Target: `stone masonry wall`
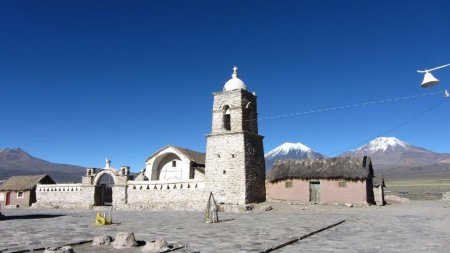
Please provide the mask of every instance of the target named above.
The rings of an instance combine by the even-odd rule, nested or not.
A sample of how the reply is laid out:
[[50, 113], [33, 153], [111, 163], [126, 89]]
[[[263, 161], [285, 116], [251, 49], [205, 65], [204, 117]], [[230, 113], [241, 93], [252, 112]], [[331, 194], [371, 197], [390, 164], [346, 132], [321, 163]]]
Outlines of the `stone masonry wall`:
[[[112, 186], [113, 207], [116, 209], [136, 209], [159, 208], [184, 209], [190, 209], [201, 210], [205, 208], [208, 196], [204, 188], [205, 184], [204, 181], [190, 181], [175, 183], [165, 183], [146, 181], [128, 181], [127, 185]], [[36, 190], [37, 202], [32, 206], [37, 207], [44, 207], [51, 208], [55, 207], [66, 208], [91, 208], [94, 206], [95, 186], [88, 186], [80, 184], [56, 184], [54, 185], [38, 185]]]
[[247, 134], [245, 137], [245, 163], [246, 173], [245, 177], [246, 189], [246, 203], [260, 202], [264, 202], [266, 200], [265, 177], [265, 165], [263, 145], [263, 139], [260, 135]]
[[91, 186], [84, 186], [81, 184], [55, 184], [53, 185], [38, 185], [36, 189], [36, 194], [37, 202], [32, 206], [39, 207], [51, 207], [74, 208], [87, 208], [91, 207], [94, 203], [94, 195], [95, 187]]
[[208, 191], [213, 193], [217, 202], [228, 204], [246, 204], [245, 169], [245, 155], [243, 147], [244, 145], [244, 136], [241, 134], [223, 134], [221, 135], [217, 135], [209, 136], [207, 142], [206, 165], [205, 175]]
[[208, 195], [204, 190], [205, 183], [201, 181], [190, 181], [174, 183], [162, 183], [147, 181], [129, 181], [128, 190], [128, 200], [126, 208], [138, 209], [157, 208], [161, 208], [197, 210], [201, 210], [205, 208], [208, 199]]

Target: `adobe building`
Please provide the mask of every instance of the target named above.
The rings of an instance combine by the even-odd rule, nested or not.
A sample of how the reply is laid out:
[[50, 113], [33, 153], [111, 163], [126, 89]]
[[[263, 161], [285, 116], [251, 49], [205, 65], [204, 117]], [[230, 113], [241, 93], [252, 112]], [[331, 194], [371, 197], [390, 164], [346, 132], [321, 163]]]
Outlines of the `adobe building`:
[[[204, 209], [211, 191], [222, 209], [231, 211], [245, 209], [246, 204], [265, 201], [265, 168], [263, 144], [263, 137], [258, 134], [257, 117], [257, 98], [255, 94], [248, 91], [246, 85], [238, 76], [235, 66], [231, 79], [225, 83], [223, 91], [214, 93], [211, 133], [207, 135], [206, 154], [175, 146], [165, 146], [150, 156], [145, 162], [145, 169], [134, 179], [130, 174], [130, 168], [125, 165], [118, 169], [111, 168], [111, 163], [108, 159], [103, 169], [88, 168], [81, 184], [38, 185], [36, 206], [49, 207], [76, 207], [91, 208], [95, 206], [110, 205], [114, 208], [138, 208]], [[107, 183], [103, 182], [104, 176], [112, 179]]]
[[[358, 205], [375, 204], [375, 200], [373, 188], [373, 170], [372, 163], [369, 157], [366, 156], [362, 158], [348, 157], [341, 157], [328, 159], [306, 160], [294, 160], [276, 161], [268, 178], [268, 195], [271, 200], [278, 201], [291, 201], [303, 203], [332, 204], [354, 204]], [[380, 204], [384, 204], [384, 199], [380, 199]], [[383, 187], [378, 188], [382, 191]]]
[[46, 175], [37, 175], [35, 176], [15, 176], [11, 177], [0, 185], [0, 206], [7, 207], [28, 207], [32, 205], [36, 200], [36, 188], [38, 184], [55, 184], [54, 180], [50, 176]]

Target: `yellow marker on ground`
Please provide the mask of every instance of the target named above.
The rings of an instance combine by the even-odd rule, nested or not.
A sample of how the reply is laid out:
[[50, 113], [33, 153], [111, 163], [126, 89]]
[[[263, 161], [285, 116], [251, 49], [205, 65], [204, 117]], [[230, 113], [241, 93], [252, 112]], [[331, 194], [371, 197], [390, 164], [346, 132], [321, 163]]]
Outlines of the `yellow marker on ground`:
[[97, 212], [96, 217], [96, 225], [108, 225], [112, 224], [112, 217], [110, 213], [108, 218], [105, 213], [104, 211], [103, 215], [99, 212]]

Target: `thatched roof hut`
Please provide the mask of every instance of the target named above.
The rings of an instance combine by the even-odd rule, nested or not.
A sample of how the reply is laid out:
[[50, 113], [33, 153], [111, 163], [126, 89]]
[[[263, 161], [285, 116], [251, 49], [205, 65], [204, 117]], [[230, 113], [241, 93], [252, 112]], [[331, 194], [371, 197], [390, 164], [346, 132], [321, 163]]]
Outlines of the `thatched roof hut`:
[[373, 169], [371, 161], [369, 157], [366, 156], [362, 157], [341, 157], [325, 159], [307, 160], [279, 160], [274, 163], [272, 170], [268, 176], [268, 180], [273, 183], [288, 179], [328, 179], [339, 180], [339, 179], [355, 181], [361, 180], [365, 180], [369, 177], [373, 177]]
[[0, 185], [0, 191], [24, 191], [33, 190], [34, 187], [39, 183], [53, 184], [55, 183], [53, 179], [49, 176], [47, 175], [33, 175], [31, 176], [13, 176]]

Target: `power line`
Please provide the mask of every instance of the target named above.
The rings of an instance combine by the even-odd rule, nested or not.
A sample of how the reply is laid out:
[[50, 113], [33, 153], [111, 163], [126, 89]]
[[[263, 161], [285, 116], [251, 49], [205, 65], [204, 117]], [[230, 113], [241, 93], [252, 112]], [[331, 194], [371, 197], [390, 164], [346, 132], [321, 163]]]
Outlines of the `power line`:
[[[432, 92], [392, 98], [382, 99], [367, 102], [352, 104], [331, 107], [313, 110], [291, 113], [277, 115], [264, 117], [260, 117], [259, 116], [257, 120], [261, 121], [289, 117], [296, 117], [309, 114], [325, 112], [334, 112], [339, 110], [343, 110], [353, 108], [363, 107], [371, 105], [375, 105], [383, 103], [389, 103], [420, 98], [427, 96], [438, 95], [443, 95], [444, 90]], [[136, 129], [127, 131], [127, 132], [118, 133], [112, 136], [109, 136], [108, 138], [116, 136], [129, 136], [144, 135], [150, 132], [161, 134], [164, 132], [182, 132], [188, 129], [203, 128], [207, 128], [211, 126], [203, 125], [192, 125], [171, 127], [167, 127], [149, 130], [148, 129], [140, 130]], [[257, 119], [255, 119], [245, 120], [248, 121], [253, 121]], [[69, 140], [69, 138], [62, 138], [65, 140]], [[58, 140], [62, 140], [60, 137]], [[48, 142], [47, 140], [42, 142]]]
[[441, 90], [441, 91], [432, 92], [413, 95], [384, 99], [377, 100], [368, 102], [353, 104], [338, 106], [325, 108], [321, 109], [305, 111], [279, 115], [264, 117], [259, 118], [259, 120], [264, 120], [275, 119], [279, 118], [296, 116], [309, 114], [316, 113], [334, 111], [340, 110], [360, 107], [384, 103], [396, 102], [411, 99], [418, 98], [426, 96], [437, 95], [437, 94], [442, 95], [444, 91], [445, 90]]
[[374, 138], [368, 139], [360, 143], [332, 153], [326, 154], [326, 156], [330, 156], [332, 155], [341, 153], [353, 149], [351, 148], [359, 147], [364, 144], [365, 144], [375, 138], [383, 136], [405, 125], [422, 116], [432, 111], [443, 104], [449, 100], [447, 99], [443, 99], [443, 100], [436, 104], [430, 107], [418, 114], [417, 114], [410, 118], [404, 121], [385, 131], [375, 136]]

